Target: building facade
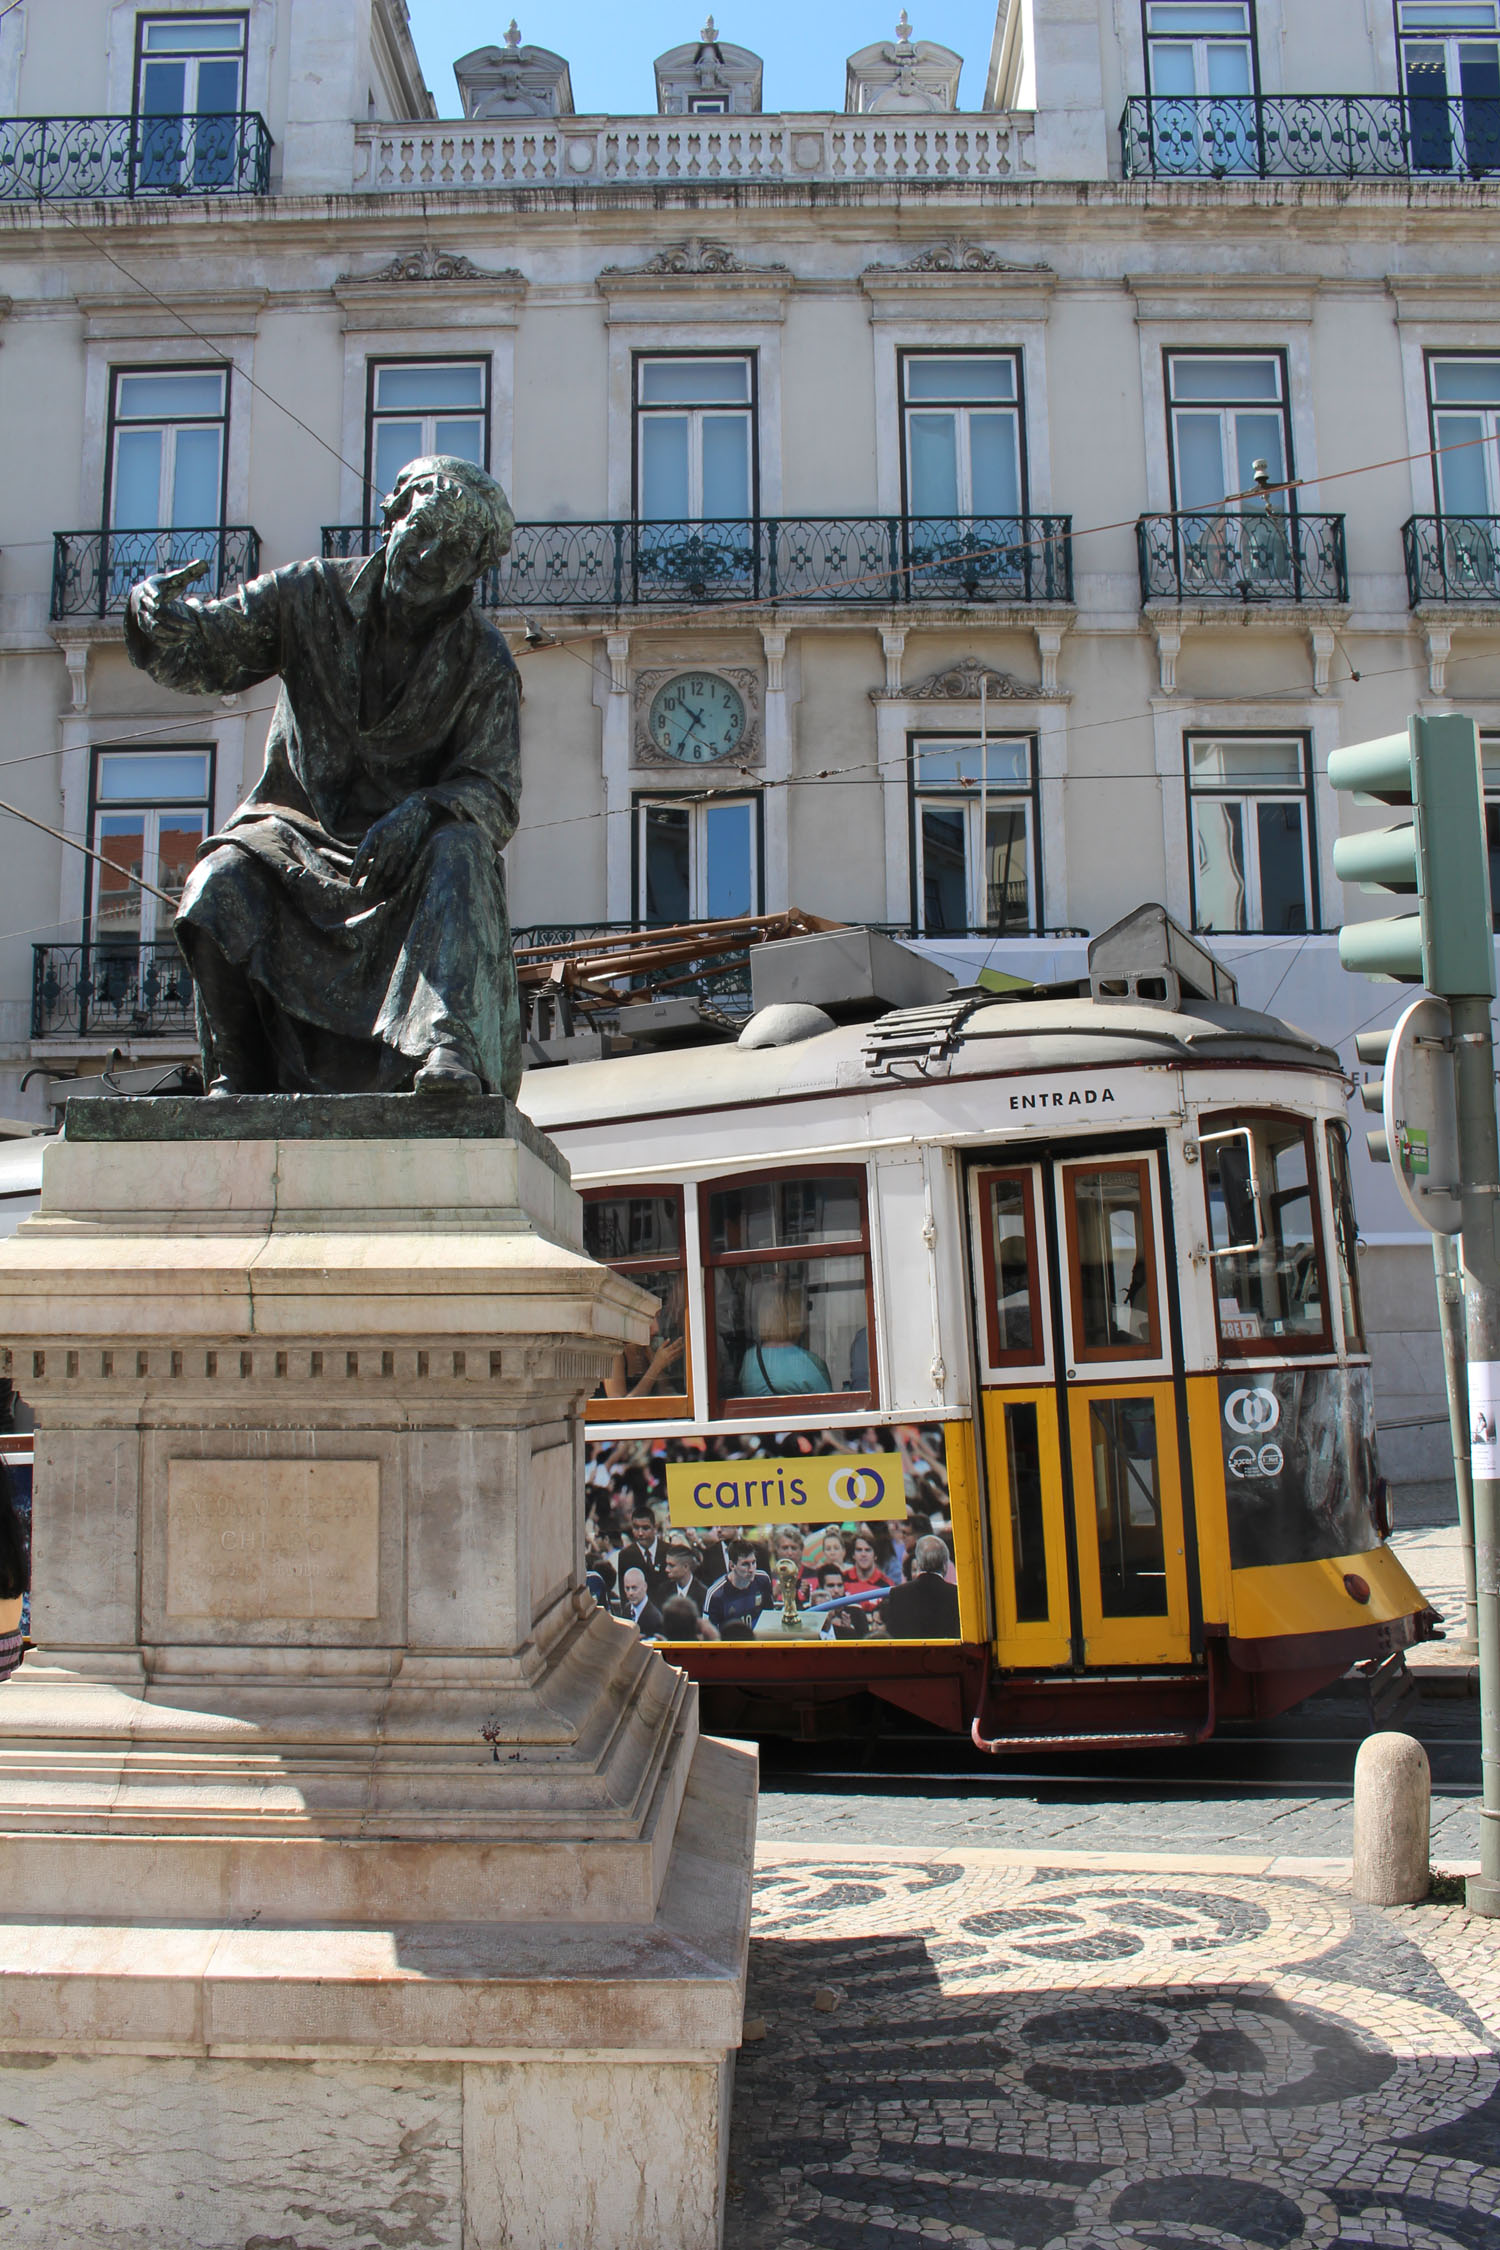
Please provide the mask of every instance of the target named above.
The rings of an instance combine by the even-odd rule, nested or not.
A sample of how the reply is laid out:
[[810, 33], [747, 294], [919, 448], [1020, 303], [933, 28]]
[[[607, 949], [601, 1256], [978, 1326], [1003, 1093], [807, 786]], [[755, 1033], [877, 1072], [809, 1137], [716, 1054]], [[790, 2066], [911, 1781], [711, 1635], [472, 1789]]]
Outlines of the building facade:
[[[273, 689], [199, 701], [168, 696], [127, 665], [119, 619], [127, 586], [146, 571], [201, 557], [214, 588], [307, 554], [368, 552], [395, 469], [428, 449], [484, 459], [510, 492], [520, 528], [486, 596], [523, 665], [525, 801], [507, 872], [514, 924], [537, 933], [800, 908], [888, 927], [965, 973], [1071, 974], [1088, 935], [1150, 897], [1208, 936], [1248, 998], [1321, 1033], [1354, 1069], [1353, 1031], [1397, 1012], [1338, 969], [1328, 752], [1430, 710], [1471, 710], [1500, 743], [1500, 0], [1002, 0], [978, 107], [958, 108], [961, 57], [903, 25], [850, 57], [840, 109], [765, 114], [759, 56], [706, 32], [655, 60], [656, 115], [578, 115], [566, 58], [517, 34], [457, 62], [455, 117], [439, 119], [399, 0], [21, 0], [0, 18], [0, 656], [6, 800], [68, 842], [0, 813], [0, 1111], [42, 1118], [48, 1077], [191, 1052], [187, 983], [170, 937], [170, 902], [200, 841], [256, 775]], [[1438, 1474], [1446, 1450], [1429, 1253], [1354, 1137], [1387, 1461], [1398, 1475]]]

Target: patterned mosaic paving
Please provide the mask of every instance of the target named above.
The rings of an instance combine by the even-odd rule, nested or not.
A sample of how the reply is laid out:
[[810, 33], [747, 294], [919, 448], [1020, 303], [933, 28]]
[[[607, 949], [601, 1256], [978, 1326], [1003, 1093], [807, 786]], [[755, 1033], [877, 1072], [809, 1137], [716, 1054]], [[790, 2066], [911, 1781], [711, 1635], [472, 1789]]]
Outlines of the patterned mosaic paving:
[[765, 2038], [742, 2050], [736, 2089], [727, 2250], [914, 2250], [933, 2242], [988, 2250], [1274, 2250], [1500, 2250], [1500, 1929], [1441, 1907], [1377, 1913], [1315, 1883], [1236, 1874], [1116, 1873], [911, 1854], [878, 1865], [834, 1856], [774, 1862], [761, 1870], [748, 2016], [765, 2020]]

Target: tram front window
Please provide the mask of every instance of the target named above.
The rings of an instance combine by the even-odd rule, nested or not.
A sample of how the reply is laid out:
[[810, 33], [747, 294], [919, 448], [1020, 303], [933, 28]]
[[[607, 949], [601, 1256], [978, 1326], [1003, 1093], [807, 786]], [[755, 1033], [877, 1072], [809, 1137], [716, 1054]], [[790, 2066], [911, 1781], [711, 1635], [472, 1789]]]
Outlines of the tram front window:
[[1147, 1166], [1139, 1161], [1069, 1169], [1067, 1206], [1069, 1242], [1074, 1274], [1075, 1354], [1082, 1359], [1156, 1358], [1158, 1349]]
[[[1203, 1163], [1220, 1345], [1228, 1356], [1274, 1355], [1293, 1347], [1325, 1349], [1329, 1346], [1327, 1293], [1315, 1190], [1316, 1175], [1310, 1126], [1292, 1117], [1238, 1117], [1203, 1121]], [[1247, 1231], [1242, 1184], [1246, 1132], [1250, 1138], [1259, 1217]], [[1251, 1230], [1259, 1237], [1250, 1247], [1226, 1247]], [[1227, 1136], [1215, 1145], [1215, 1132]]]
[[1169, 1612], [1154, 1403], [1146, 1397], [1091, 1401], [1090, 1410], [1102, 1615], [1109, 1617], [1165, 1616]]

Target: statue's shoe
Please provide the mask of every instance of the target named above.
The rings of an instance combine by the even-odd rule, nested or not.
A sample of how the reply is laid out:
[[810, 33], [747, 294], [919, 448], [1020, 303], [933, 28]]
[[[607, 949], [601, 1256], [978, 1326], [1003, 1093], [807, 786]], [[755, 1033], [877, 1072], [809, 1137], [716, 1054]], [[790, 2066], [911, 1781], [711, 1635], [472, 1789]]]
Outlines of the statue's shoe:
[[413, 1082], [413, 1091], [424, 1094], [455, 1094], [480, 1095], [484, 1089], [478, 1075], [469, 1069], [455, 1049], [439, 1046], [432, 1049]]

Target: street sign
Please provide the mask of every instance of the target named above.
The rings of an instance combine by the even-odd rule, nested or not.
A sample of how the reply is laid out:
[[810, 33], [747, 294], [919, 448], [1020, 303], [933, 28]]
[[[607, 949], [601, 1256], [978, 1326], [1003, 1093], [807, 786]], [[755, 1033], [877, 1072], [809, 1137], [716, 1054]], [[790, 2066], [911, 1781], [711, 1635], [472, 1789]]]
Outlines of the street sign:
[[1425, 995], [1406, 1009], [1394, 1028], [1386, 1055], [1382, 1112], [1385, 1138], [1397, 1189], [1412, 1215], [1433, 1233], [1456, 1234], [1462, 1231], [1463, 1213], [1457, 1190], [1460, 1177], [1458, 1128], [1450, 1009], [1443, 1001]]

